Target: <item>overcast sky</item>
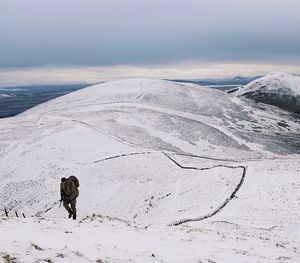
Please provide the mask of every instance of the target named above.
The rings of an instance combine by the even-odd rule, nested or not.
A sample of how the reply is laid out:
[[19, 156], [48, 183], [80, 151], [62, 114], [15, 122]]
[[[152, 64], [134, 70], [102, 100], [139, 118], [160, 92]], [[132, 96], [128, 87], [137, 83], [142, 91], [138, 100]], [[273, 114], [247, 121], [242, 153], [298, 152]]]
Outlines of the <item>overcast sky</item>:
[[118, 67], [123, 66], [132, 68], [179, 68], [183, 65], [201, 65], [202, 68], [214, 65], [244, 65], [251, 64], [270, 65], [264, 69], [271, 70], [279, 65], [291, 67], [296, 71], [300, 64], [300, 36], [299, 32], [300, 18], [300, 0], [117, 0], [0, 0], [0, 71], [46, 67], [54, 68], [93, 67]]

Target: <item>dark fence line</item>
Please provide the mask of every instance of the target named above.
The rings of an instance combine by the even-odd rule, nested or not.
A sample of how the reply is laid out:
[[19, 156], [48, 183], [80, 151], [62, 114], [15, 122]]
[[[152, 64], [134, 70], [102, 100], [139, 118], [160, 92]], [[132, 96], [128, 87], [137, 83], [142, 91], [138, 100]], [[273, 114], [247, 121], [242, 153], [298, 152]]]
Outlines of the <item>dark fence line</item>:
[[[4, 210], [6, 217], [9, 217], [9, 213], [6, 207], [4, 207]], [[17, 217], [19, 217], [19, 215], [17, 211], [15, 211], [16, 218]], [[22, 214], [23, 218], [26, 218], [25, 214], [23, 212]]]

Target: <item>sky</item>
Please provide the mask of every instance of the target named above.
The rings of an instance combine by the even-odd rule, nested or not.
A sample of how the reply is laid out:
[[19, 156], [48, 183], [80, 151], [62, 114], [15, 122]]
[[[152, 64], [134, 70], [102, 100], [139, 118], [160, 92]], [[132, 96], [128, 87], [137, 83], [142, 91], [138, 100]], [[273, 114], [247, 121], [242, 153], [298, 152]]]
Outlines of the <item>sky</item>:
[[299, 32], [300, 18], [300, 0], [294, 0], [117, 0], [0, 0], [0, 84], [27, 81], [54, 81], [57, 75], [57, 82], [91, 82], [132, 77], [183, 78], [198, 78], [264, 74], [274, 70], [300, 74], [300, 36]]

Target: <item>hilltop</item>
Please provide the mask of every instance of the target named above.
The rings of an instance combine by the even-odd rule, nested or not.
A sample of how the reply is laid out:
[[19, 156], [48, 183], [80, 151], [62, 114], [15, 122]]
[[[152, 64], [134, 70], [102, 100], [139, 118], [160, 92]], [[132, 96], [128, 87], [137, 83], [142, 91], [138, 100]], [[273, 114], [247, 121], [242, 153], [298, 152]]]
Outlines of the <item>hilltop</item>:
[[237, 97], [238, 96], [249, 98], [262, 103], [273, 105], [285, 110], [294, 112], [300, 115], [300, 77], [293, 75], [277, 72], [273, 72], [263, 77], [253, 81], [244, 87], [240, 88], [236, 93]]
[[[52, 259], [63, 250], [63, 246], [71, 246], [66, 235], [60, 235], [61, 241], [55, 246], [41, 240], [39, 233], [47, 239], [54, 240], [48, 231], [55, 233], [62, 231], [74, 233], [76, 250], [83, 255], [82, 262], [96, 262], [95, 254], [81, 247], [78, 238], [86, 235], [80, 229], [82, 225], [91, 236], [94, 231], [100, 235], [105, 232], [106, 239], [86, 236], [94, 250], [100, 244], [108, 249], [100, 250], [105, 260], [123, 262], [127, 260], [150, 262], [182, 262], [187, 260], [222, 261], [223, 257], [240, 262], [280, 262], [282, 256], [293, 260], [299, 257], [299, 236], [295, 230], [299, 228], [300, 216], [299, 212], [300, 130], [299, 120], [294, 114], [268, 104], [258, 104], [239, 96], [193, 84], [183, 84], [153, 79], [131, 79], [92, 86], [41, 104], [15, 117], [0, 120], [0, 203], [9, 209], [11, 216], [15, 211], [24, 212], [30, 219], [1, 221], [1, 232], [18, 240], [16, 247], [0, 238], [0, 244], [4, 252], [20, 258], [20, 251], [34, 255], [34, 260], [43, 260], [40, 255], [27, 248], [32, 242], [39, 247]], [[63, 218], [67, 213], [58, 207], [60, 177], [77, 176], [81, 182], [78, 203], [79, 220], [71, 223], [71, 229]], [[28, 229], [27, 222], [35, 234], [29, 241], [19, 239], [8, 230], [25, 225], [20, 229]], [[157, 242], [163, 246], [172, 246], [180, 251], [176, 258], [169, 251], [165, 253], [149, 240], [167, 240]], [[195, 247], [207, 240], [211, 250], [203, 249], [196, 255]], [[120, 237], [129, 240], [121, 245], [116, 239], [115, 231], [120, 231]], [[73, 260], [75, 252], [64, 251], [65, 260]], [[129, 251], [124, 258], [116, 256], [124, 250]], [[143, 241], [138, 248], [134, 236]], [[115, 249], [107, 248], [108, 244], [118, 244]], [[31, 235], [29, 230], [24, 231], [25, 238]], [[228, 243], [228, 250], [224, 252], [224, 245]], [[255, 243], [255, 252], [251, 247]], [[186, 246], [186, 253], [181, 249]], [[182, 237], [180, 242], [174, 241]], [[198, 235], [204, 235], [203, 240]]]

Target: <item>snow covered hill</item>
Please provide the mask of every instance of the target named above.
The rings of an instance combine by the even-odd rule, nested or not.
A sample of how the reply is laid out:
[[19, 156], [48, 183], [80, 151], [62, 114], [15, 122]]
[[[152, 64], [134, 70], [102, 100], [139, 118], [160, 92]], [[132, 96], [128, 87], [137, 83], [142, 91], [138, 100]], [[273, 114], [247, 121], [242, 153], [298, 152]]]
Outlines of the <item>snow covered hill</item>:
[[[66, 262], [77, 259], [81, 262], [96, 262], [95, 250], [102, 246], [101, 257], [106, 262], [194, 262], [198, 260], [204, 262], [280, 262], [284, 259], [293, 262], [300, 257], [299, 243], [300, 133], [300, 121], [293, 114], [270, 105], [259, 105], [230, 94], [192, 84], [187, 85], [154, 79], [134, 79], [92, 86], [42, 104], [15, 117], [0, 120], [0, 205], [8, 208], [11, 216], [16, 211], [33, 217], [21, 221], [8, 219], [0, 222], [0, 245], [2, 258], [14, 256], [21, 262], [31, 262], [45, 259], [46, 255], [53, 262]], [[67, 212], [58, 206], [60, 177], [77, 176], [81, 182], [78, 203], [79, 222], [73, 222], [71, 230], [63, 218]], [[68, 235], [62, 235], [60, 245], [54, 245], [49, 231], [55, 233], [63, 231], [75, 239], [75, 247], [80, 245], [78, 236], [86, 237], [94, 252], [76, 248], [74, 252], [60, 250], [70, 245]], [[170, 251], [162, 251], [159, 246], [172, 246], [180, 252], [175, 258]], [[11, 229], [20, 227], [27, 238], [16, 237]], [[30, 231], [24, 230], [26, 223], [30, 224], [35, 234], [30, 238]], [[207, 239], [211, 249], [197, 249]], [[88, 237], [79, 230], [84, 222], [87, 233], [93, 236]], [[14, 236], [15, 244], [6, 243], [7, 236]], [[125, 238], [128, 242], [118, 242], [116, 231], [120, 231], [120, 238]], [[99, 220], [98, 216], [112, 219], [113, 223]], [[21, 261], [22, 253], [35, 255]], [[99, 239], [96, 234], [106, 233], [107, 239]], [[42, 241], [39, 237], [40, 231], [49, 243]], [[239, 248], [234, 240], [240, 240]], [[142, 242], [138, 247], [136, 238]], [[57, 254], [65, 255], [62, 260]]]
[[294, 112], [300, 115], [300, 77], [288, 74], [275, 72], [267, 75], [250, 83], [244, 87], [239, 89], [236, 93], [237, 96], [241, 96], [255, 100], [255, 101], [277, 106], [277, 107]]

